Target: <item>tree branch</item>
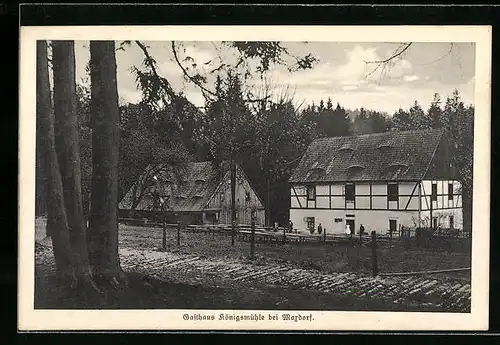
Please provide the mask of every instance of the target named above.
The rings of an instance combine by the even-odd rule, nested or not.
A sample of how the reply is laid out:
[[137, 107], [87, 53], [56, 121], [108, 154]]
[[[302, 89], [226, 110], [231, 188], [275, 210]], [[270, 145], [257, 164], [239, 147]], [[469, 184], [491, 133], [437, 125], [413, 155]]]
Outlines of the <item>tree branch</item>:
[[203, 92], [213, 96], [216, 96], [215, 92], [212, 91], [203, 86], [199, 81], [189, 74], [180, 61], [178, 57], [177, 52], [175, 45], [175, 41], [172, 41], [171, 44], [173, 55], [176, 62], [179, 67], [185, 76], [192, 82], [199, 87], [202, 91]]
[[410, 42], [408, 43], [404, 43], [400, 44], [398, 48], [396, 49], [392, 55], [385, 59], [381, 60], [368, 61], [364, 60], [363, 62], [367, 65], [372, 64], [376, 64], [376, 67], [370, 71], [370, 72], [365, 75], [365, 79], [372, 75], [381, 68], [382, 68], [381, 75], [386, 69], [388, 64], [395, 59], [401, 56], [404, 52], [408, 50], [409, 48], [413, 43], [414, 42]]
[[440, 61], [450, 55], [453, 49], [453, 42], [450, 42], [450, 46], [448, 52], [442, 56], [435, 60], [424, 64], [419, 64], [422, 66], [429, 65]]
[[154, 63], [152, 63], [154, 60], [150, 55], [148, 51], [146, 46], [140, 42], [141, 41], [135, 40], [136, 43], [143, 52], [145, 56], [147, 61], [149, 61], [148, 65], [152, 70], [152, 71], [156, 77], [159, 77], [159, 73], [158, 75], [155, 65], [154, 67]]
[[[369, 61], [363, 61], [367, 64], [385, 64], [398, 57], [404, 53], [413, 43], [414, 42], [409, 42], [411, 43], [407, 43], [403, 44], [399, 47], [396, 50], [391, 56], [383, 60]], [[400, 48], [403, 47], [402, 49]]]

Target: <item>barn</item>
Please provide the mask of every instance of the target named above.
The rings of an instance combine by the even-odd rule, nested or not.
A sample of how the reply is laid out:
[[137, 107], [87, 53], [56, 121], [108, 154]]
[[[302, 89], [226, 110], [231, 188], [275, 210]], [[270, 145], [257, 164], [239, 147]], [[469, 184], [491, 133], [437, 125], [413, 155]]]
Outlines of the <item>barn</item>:
[[[119, 203], [120, 217], [134, 217], [147, 218], [161, 215], [173, 222], [181, 221], [190, 224], [231, 224], [231, 189], [229, 164], [225, 162], [218, 165], [211, 162], [191, 162], [180, 168], [174, 168], [165, 164], [149, 165], [140, 175]], [[255, 191], [247, 177], [239, 165], [236, 165], [236, 214], [237, 224], [250, 224], [253, 211], [256, 225], [263, 225], [265, 220], [265, 213], [262, 201]]]
[[305, 230], [317, 227], [319, 223], [330, 233], [343, 233], [348, 226], [354, 233], [358, 233], [361, 223], [367, 232], [373, 230], [379, 232], [398, 231], [403, 227], [413, 228], [426, 227], [462, 229], [462, 211], [461, 188], [452, 157], [452, 150], [442, 129], [399, 131], [353, 136], [321, 138], [312, 142], [289, 180], [291, 197], [290, 218], [296, 228]]

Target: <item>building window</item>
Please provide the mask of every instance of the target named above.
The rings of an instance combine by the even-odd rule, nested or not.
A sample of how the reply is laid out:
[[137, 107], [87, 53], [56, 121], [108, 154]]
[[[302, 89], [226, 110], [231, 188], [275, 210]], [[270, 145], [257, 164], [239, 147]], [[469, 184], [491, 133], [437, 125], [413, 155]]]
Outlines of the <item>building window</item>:
[[431, 197], [431, 201], [437, 201], [437, 184], [435, 183], [432, 184]]
[[398, 201], [399, 193], [398, 188], [398, 184], [388, 184], [388, 201]]
[[312, 230], [314, 230], [315, 226], [315, 218], [313, 217], [306, 217], [306, 219], [307, 229], [311, 231]]
[[314, 185], [312, 186], [308, 186], [307, 189], [307, 199], [310, 200], [315, 200], [316, 195], [315, 194], [315, 187]]
[[353, 184], [346, 184], [345, 187], [345, 197], [346, 201], [354, 201], [355, 199], [355, 185]]
[[245, 197], [245, 201], [248, 202], [250, 201], [250, 192], [246, 192]]
[[449, 183], [448, 186], [448, 200], [453, 200], [453, 183]]

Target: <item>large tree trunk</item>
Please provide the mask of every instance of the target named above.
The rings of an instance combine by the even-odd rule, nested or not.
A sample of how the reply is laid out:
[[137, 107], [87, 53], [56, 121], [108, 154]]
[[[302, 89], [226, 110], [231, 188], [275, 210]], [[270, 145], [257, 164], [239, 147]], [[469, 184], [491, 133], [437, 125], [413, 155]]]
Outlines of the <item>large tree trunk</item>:
[[52, 41], [53, 53], [54, 103], [55, 127], [55, 145], [61, 174], [64, 200], [69, 231], [69, 235], [72, 251], [75, 257], [75, 272], [81, 287], [95, 287], [92, 278], [89, 264], [87, 247], [86, 230], [82, 202], [80, 154], [77, 111], [74, 45], [74, 41]]
[[118, 221], [117, 217], [118, 205], [118, 175], [119, 153], [119, 112], [116, 73], [115, 42], [111, 41], [90, 41], [91, 87], [91, 107], [93, 131], [92, 136], [92, 151], [93, 161], [91, 195], [90, 227], [89, 231], [91, 247], [91, 264], [95, 273], [102, 279], [114, 285], [125, 282], [124, 275], [121, 269], [118, 251]]
[[46, 41], [37, 41], [37, 69], [36, 84], [37, 94], [36, 103], [37, 117], [40, 140], [40, 146], [43, 168], [45, 175], [47, 190], [47, 232], [51, 234], [53, 244], [53, 248], [58, 274], [63, 280], [66, 283], [73, 287], [77, 281], [73, 270], [74, 260], [69, 237], [67, 217], [64, 204], [63, 187], [55, 145], [54, 126], [54, 117], [51, 104], [47, 54], [47, 45]]
[[[46, 215], [46, 180], [45, 173], [43, 167], [43, 156], [41, 140], [40, 122], [37, 120], [36, 127], [36, 173], [35, 208], [35, 216], [38, 217]], [[49, 233], [46, 233], [46, 236], [49, 236]], [[39, 111], [36, 112], [39, 113]]]

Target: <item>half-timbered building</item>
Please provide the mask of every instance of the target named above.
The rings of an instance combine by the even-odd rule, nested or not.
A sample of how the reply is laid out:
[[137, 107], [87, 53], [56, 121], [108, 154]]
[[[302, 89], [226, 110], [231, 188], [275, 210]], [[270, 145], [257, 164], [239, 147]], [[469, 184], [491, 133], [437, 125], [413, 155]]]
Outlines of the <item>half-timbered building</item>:
[[321, 138], [311, 143], [290, 179], [291, 199], [290, 218], [296, 228], [305, 230], [320, 224], [330, 233], [340, 233], [345, 231], [347, 225], [358, 234], [361, 224], [367, 232], [373, 230], [383, 233], [387, 231], [399, 231], [402, 226], [412, 228], [432, 226], [436, 227], [462, 229], [462, 211], [461, 188], [454, 166], [451, 148], [442, 129], [431, 130], [399, 131], [354, 136]]
[[[122, 217], [148, 217], [162, 214], [172, 221], [181, 221], [192, 224], [231, 224], [231, 189], [229, 164], [225, 163], [218, 166], [210, 162], [191, 162], [179, 170], [164, 164], [150, 165], [140, 175], [118, 205]], [[253, 216], [257, 225], [264, 225], [265, 213], [262, 201], [255, 191], [246, 175], [238, 164], [236, 166], [236, 187], [235, 192], [236, 218], [237, 224], [250, 224]]]

